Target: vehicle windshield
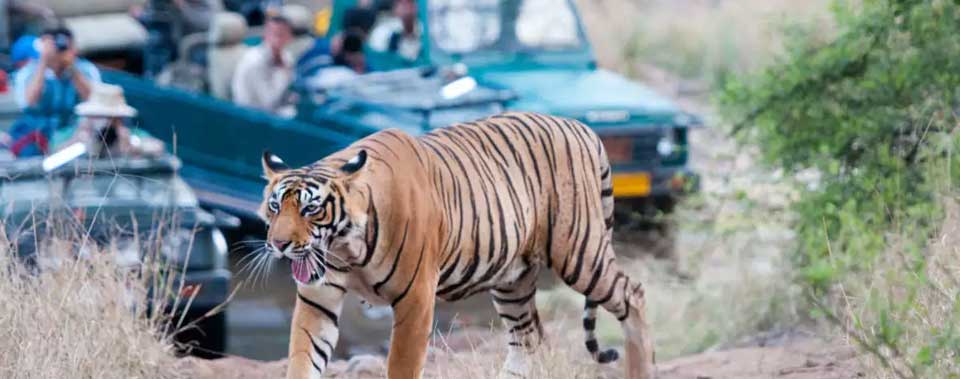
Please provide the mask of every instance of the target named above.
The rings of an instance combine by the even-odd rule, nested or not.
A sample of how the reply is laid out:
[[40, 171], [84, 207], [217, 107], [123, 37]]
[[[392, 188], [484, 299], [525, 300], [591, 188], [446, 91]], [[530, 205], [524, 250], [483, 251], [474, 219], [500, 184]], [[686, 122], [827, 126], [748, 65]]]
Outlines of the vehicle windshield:
[[462, 54], [483, 51], [560, 51], [578, 49], [584, 45], [577, 18], [569, 2], [565, 0], [439, 0], [429, 2], [428, 8], [430, 27], [430, 36], [433, 44], [441, 50], [450, 53]]
[[197, 205], [197, 200], [185, 183], [178, 176], [166, 175], [135, 176], [113, 175], [96, 175], [67, 178], [38, 179], [6, 182], [0, 188], [0, 203], [7, 205], [14, 204], [45, 204], [52, 201], [64, 203], [72, 207], [93, 207], [118, 203], [135, 203], [148, 207], [164, 208], [169, 207], [193, 207]]

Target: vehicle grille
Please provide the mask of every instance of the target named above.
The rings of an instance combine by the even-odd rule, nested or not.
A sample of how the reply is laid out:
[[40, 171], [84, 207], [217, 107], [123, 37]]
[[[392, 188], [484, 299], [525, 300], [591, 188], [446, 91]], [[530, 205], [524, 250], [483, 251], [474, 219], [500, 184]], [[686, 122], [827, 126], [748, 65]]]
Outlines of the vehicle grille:
[[601, 135], [601, 139], [607, 152], [608, 158], [612, 164], [643, 163], [655, 163], [659, 158], [656, 148], [661, 135], [661, 130], [646, 130], [638, 133], [634, 132], [629, 135]]
[[661, 137], [661, 130], [653, 130], [631, 136], [634, 142], [634, 161], [641, 162], [648, 162], [653, 163], [659, 160], [660, 156], [657, 151], [657, 145]]

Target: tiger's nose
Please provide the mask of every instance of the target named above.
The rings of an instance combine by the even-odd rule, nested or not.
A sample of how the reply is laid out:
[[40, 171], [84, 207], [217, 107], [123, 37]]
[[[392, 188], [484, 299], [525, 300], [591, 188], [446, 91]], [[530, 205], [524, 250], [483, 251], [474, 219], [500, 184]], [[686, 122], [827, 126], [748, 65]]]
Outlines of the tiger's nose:
[[287, 247], [289, 247], [292, 243], [292, 241], [286, 240], [273, 239], [271, 242], [275, 249], [281, 252], [285, 251]]

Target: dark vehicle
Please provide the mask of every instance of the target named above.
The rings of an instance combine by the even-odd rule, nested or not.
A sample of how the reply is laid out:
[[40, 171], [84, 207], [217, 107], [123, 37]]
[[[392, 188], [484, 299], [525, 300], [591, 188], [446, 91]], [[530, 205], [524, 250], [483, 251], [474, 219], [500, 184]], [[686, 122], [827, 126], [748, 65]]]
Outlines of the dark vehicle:
[[[235, 223], [228, 217], [217, 217], [201, 209], [193, 192], [178, 175], [179, 161], [172, 157], [154, 159], [136, 158], [115, 158], [111, 160], [95, 160], [80, 158], [55, 167], [60, 153], [45, 159], [31, 158], [0, 163], [0, 208], [4, 213], [3, 226], [9, 238], [17, 243], [17, 251], [28, 263], [37, 264], [35, 242], [50, 234], [55, 227], [53, 220], [74, 220], [73, 228], [81, 228], [89, 240], [101, 246], [113, 246], [118, 264], [138, 264], [144, 250], [139, 241], [158, 241], [160, 257], [185, 274], [182, 296], [196, 296], [186, 311], [186, 320], [196, 319], [227, 300], [232, 274], [227, 270], [227, 244], [220, 228]], [[224, 312], [200, 321], [199, 329], [186, 332], [177, 337], [182, 341], [196, 341], [199, 345], [198, 353], [223, 352], [226, 345], [226, 317]], [[184, 310], [182, 306], [174, 312], [181, 315]]]

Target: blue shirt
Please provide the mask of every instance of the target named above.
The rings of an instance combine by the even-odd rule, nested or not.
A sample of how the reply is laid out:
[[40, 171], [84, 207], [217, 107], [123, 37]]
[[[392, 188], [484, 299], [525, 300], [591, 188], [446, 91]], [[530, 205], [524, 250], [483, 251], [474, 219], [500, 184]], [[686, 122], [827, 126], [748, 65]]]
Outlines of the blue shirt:
[[[70, 75], [57, 76], [51, 69], [47, 69], [42, 73], [38, 73], [38, 64], [37, 60], [33, 60], [17, 71], [14, 80], [14, 96], [18, 106], [24, 112], [23, 121], [36, 128], [59, 128], [68, 125], [72, 120], [74, 106], [81, 101]], [[45, 79], [43, 91], [40, 98], [34, 105], [28, 105], [26, 97], [27, 88], [34, 76], [39, 74], [44, 75]], [[87, 60], [77, 59], [75, 65], [78, 72], [92, 82], [101, 82], [100, 74], [97, 68]]]
[[333, 59], [331, 55], [329, 38], [321, 37], [317, 37], [311, 48], [304, 52], [299, 59], [296, 65], [297, 73], [297, 77], [306, 77], [311, 76], [317, 72], [320, 68], [328, 67], [333, 64]]

